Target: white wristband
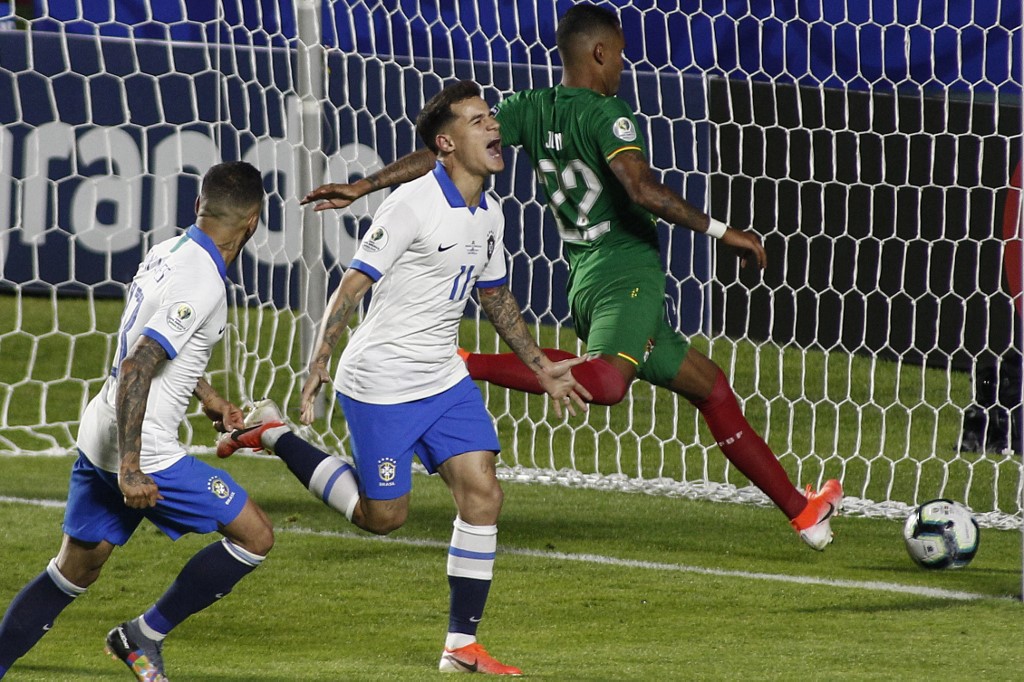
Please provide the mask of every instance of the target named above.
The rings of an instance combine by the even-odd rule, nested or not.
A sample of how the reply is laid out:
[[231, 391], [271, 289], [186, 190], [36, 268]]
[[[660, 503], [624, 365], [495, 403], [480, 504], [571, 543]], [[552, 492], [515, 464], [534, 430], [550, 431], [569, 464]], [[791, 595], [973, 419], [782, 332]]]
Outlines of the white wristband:
[[711, 218], [705, 234], [716, 239], [721, 239], [725, 234], [728, 228], [726, 224], [713, 218]]

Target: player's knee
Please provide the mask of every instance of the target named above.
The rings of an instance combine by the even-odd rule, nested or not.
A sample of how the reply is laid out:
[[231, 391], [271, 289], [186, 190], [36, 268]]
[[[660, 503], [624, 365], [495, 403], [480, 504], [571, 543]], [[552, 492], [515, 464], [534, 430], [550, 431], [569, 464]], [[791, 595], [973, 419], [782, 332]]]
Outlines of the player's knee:
[[629, 385], [620, 375], [611, 385], [607, 391], [607, 402], [601, 403], [608, 405], [615, 405], [623, 401], [628, 393]]
[[61, 565], [58, 559], [57, 565], [57, 569], [61, 576], [70, 583], [81, 588], [87, 588], [93, 584], [100, 576], [103, 564], [102, 563], [93, 566], [77, 565]]
[[[368, 508], [364, 507], [359, 527], [369, 532], [379, 535], [387, 535], [403, 526], [407, 518], [408, 508]], [[358, 520], [354, 517], [354, 521]]]
[[87, 588], [99, 578], [102, 568], [113, 550], [113, 546], [105, 542], [88, 543], [66, 536], [53, 565], [63, 578], [75, 586], [82, 588]]
[[254, 553], [265, 557], [272, 549], [275, 543], [275, 538], [272, 526], [268, 523], [258, 532], [252, 541], [253, 547], [248, 549]]
[[473, 525], [491, 525], [496, 524], [504, 501], [504, 492], [495, 478], [492, 485], [480, 486], [464, 494], [457, 500], [459, 515], [464, 521]]
[[574, 377], [593, 395], [593, 404], [606, 405], [614, 405], [623, 401], [628, 392], [635, 370], [630, 376], [626, 376], [624, 368], [619, 368], [604, 357], [596, 358], [573, 369]]

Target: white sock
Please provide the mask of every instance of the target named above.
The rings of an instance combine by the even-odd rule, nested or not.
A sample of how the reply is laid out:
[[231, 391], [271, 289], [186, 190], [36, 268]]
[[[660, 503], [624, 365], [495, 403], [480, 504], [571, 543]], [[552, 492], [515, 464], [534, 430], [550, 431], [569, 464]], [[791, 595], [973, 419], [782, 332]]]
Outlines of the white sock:
[[449, 632], [446, 637], [445, 646], [446, 649], [453, 650], [466, 646], [477, 641], [476, 636], [460, 633], [455, 633]]
[[341, 458], [332, 456], [324, 459], [316, 468], [310, 479], [308, 489], [326, 504], [337, 511], [344, 513], [347, 519], [351, 521], [356, 506], [360, 498], [357, 481], [353, 467]]
[[497, 525], [477, 526], [464, 522], [458, 515], [453, 524], [454, 528], [450, 544], [447, 567], [447, 575], [482, 580], [492, 580], [496, 549]]
[[278, 440], [283, 434], [291, 431], [290, 427], [286, 425], [282, 425], [282, 426], [271, 428], [263, 432], [260, 436], [261, 443], [268, 452], [273, 452], [275, 446]]
[[137, 618], [137, 622], [143, 634], [150, 639], [158, 642], [163, 640], [167, 635], [159, 632], [154, 629], [146, 622], [144, 614]]

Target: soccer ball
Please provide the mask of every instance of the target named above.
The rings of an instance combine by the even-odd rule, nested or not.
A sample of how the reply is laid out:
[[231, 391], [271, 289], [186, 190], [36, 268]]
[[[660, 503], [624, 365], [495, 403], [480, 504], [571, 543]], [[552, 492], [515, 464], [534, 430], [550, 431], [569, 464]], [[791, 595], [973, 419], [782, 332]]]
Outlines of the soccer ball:
[[904, 537], [908, 553], [915, 563], [925, 568], [932, 569], [961, 568], [970, 563], [978, 549], [980, 537], [979, 526], [967, 508], [949, 499], [935, 499], [922, 504], [907, 518], [904, 528]]

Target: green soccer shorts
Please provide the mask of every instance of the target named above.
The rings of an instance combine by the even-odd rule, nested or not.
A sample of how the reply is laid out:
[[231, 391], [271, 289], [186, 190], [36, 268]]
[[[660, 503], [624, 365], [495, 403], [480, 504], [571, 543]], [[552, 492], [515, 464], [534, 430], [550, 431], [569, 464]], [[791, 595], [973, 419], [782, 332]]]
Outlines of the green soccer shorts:
[[612, 282], [577, 287], [570, 295], [571, 309], [577, 336], [586, 343], [588, 353], [615, 355], [635, 364], [638, 378], [659, 386], [668, 386], [677, 374], [690, 345], [686, 338], [668, 325], [665, 310], [665, 274], [659, 270], [650, 272], [635, 272]]

